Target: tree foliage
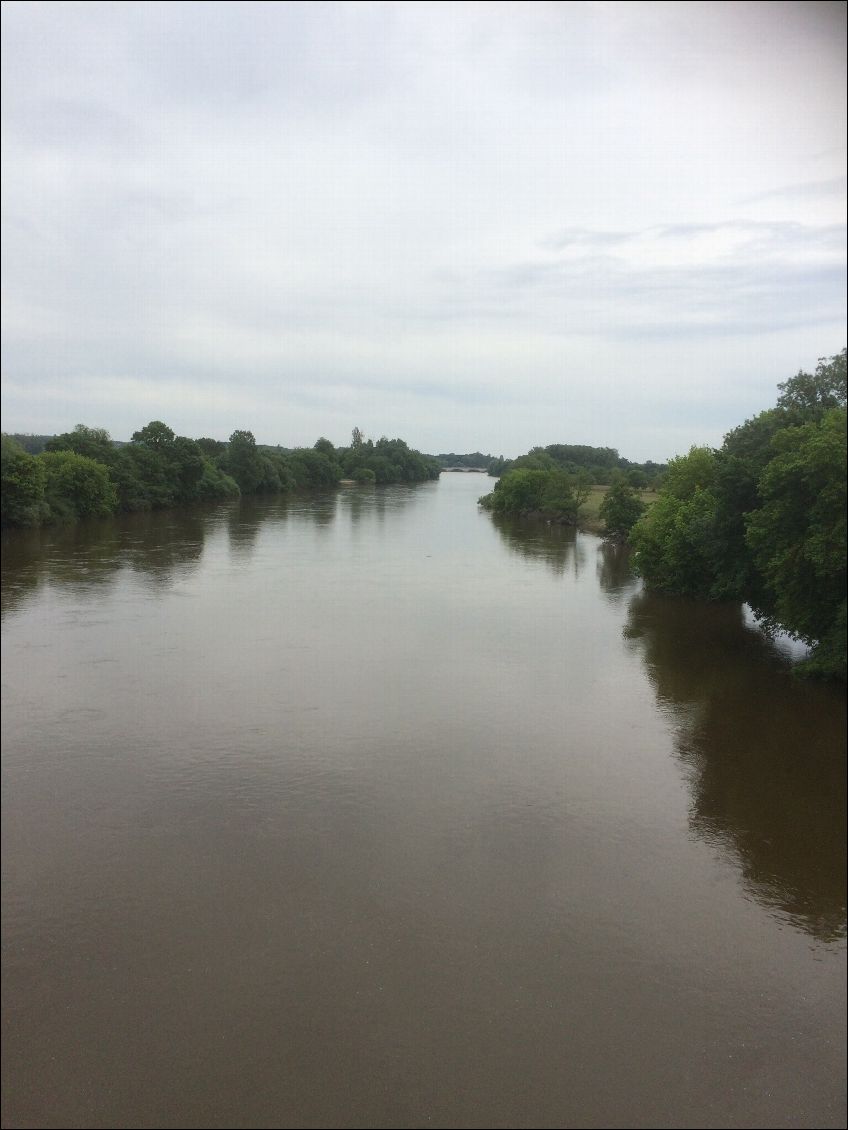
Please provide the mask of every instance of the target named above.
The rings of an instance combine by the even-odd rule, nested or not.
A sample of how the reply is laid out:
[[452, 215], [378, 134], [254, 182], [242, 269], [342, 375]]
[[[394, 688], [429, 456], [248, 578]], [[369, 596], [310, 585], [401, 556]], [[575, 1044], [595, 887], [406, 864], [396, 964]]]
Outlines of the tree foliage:
[[345, 476], [360, 481], [357, 472], [365, 468], [373, 473], [375, 483], [382, 484], [405, 482], [418, 482], [438, 478], [441, 468], [438, 461], [410, 448], [402, 439], [382, 437], [375, 443], [371, 440], [365, 440], [358, 428], [354, 430], [354, 441], [349, 449], [340, 449], [337, 453]]
[[44, 439], [45, 453], [32, 456], [9, 437], [3, 436], [2, 522], [6, 526], [37, 525], [46, 521], [69, 521], [120, 511], [129, 512], [220, 501], [246, 494], [332, 488], [345, 475], [365, 483], [417, 482], [438, 477], [440, 467], [435, 460], [409, 448], [403, 440], [382, 438], [375, 444], [355, 428], [351, 448], [337, 448], [323, 436], [310, 448], [287, 449], [258, 446], [253, 433], [242, 428], [233, 432], [227, 442], [206, 437], [196, 440], [177, 435], [166, 423], [155, 419], [134, 433], [130, 443], [115, 443], [104, 429], [78, 424], [72, 431]]
[[234, 479], [242, 493], [248, 494], [257, 492], [264, 480], [268, 478], [268, 468], [264, 465], [262, 455], [257, 449], [255, 438], [252, 432], [245, 430], [236, 430], [231, 434], [225, 459], [225, 466], [228, 474]]
[[117, 492], [107, 467], [93, 459], [70, 451], [46, 452], [34, 458], [42, 462], [45, 473], [45, 497], [52, 515], [71, 520], [109, 516], [115, 512], [118, 502]]
[[643, 464], [632, 463], [619, 455], [615, 448], [568, 444], [552, 444], [545, 447], [537, 446], [513, 460], [506, 460], [503, 456], [490, 460], [487, 469], [489, 475], [498, 477], [513, 469], [560, 470], [573, 475], [582, 472], [588, 475], [590, 483], [603, 484], [611, 483], [618, 472], [635, 471], [639, 476], [638, 486], [654, 486], [664, 470], [664, 466], [650, 461]]
[[569, 524], [576, 522], [581, 504], [585, 499], [585, 487], [571, 476], [558, 469], [522, 468], [509, 471], [498, 480], [492, 493], [480, 499], [480, 505], [498, 514], [525, 515], [534, 515]]
[[846, 666], [846, 350], [830, 359], [820, 359], [814, 374], [802, 372], [778, 386], [781, 393], [776, 405], [728, 433], [720, 451], [698, 448], [669, 464], [659, 501], [638, 521], [631, 534], [637, 567], [651, 588], [713, 599], [745, 600], [767, 629], [784, 630], [809, 645], [813, 652], [803, 671], [845, 678]]
[[37, 526], [49, 516], [49, 508], [45, 500], [46, 473], [43, 462], [25, 451], [16, 441], [4, 435], [0, 444], [0, 508], [3, 526]]
[[761, 506], [747, 517], [747, 542], [772, 599], [761, 607], [762, 617], [774, 626], [781, 626], [809, 644], [818, 644], [817, 668], [832, 667], [845, 677], [846, 571], [846, 409], [832, 407], [818, 420], [780, 432], [773, 442], [774, 456], [760, 477]]
[[607, 536], [613, 539], [622, 541], [627, 538], [632, 528], [647, 508], [631, 485], [628, 472], [628, 478], [621, 477], [614, 480], [599, 506], [599, 516], [604, 523]]

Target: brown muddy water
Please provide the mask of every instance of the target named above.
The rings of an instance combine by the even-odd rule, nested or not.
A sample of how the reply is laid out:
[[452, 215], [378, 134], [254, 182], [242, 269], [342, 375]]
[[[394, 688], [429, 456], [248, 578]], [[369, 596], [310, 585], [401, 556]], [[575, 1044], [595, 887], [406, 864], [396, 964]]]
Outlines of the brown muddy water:
[[793, 680], [786, 650], [767, 641], [736, 608], [646, 596], [624, 557], [588, 534], [498, 523], [475, 507], [483, 476], [443, 474], [442, 482], [150, 516], [5, 539], [3, 581], [3, 1127], [832, 1127], [845, 1125], [845, 718], [842, 692]]

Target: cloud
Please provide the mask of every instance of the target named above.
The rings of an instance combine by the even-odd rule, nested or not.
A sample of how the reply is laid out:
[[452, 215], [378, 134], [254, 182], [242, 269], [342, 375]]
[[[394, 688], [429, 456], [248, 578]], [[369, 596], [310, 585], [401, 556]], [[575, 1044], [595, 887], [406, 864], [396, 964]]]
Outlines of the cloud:
[[567, 334], [586, 334], [618, 340], [690, 336], [694, 343], [706, 335], [758, 335], [788, 328], [820, 326], [838, 322], [844, 311], [846, 225], [822, 225], [738, 220], [719, 223], [690, 222], [627, 232], [569, 231], [543, 241], [545, 256], [491, 271], [481, 283], [479, 290], [488, 294], [494, 317], [498, 306], [513, 312], [520, 309], [540, 327]]
[[844, 175], [825, 179], [784, 186], [741, 199], [739, 204], [747, 204], [774, 201], [800, 202], [817, 201], [834, 197], [843, 201], [848, 190], [848, 179]]
[[235, 425], [251, 427], [268, 442], [309, 442], [335, 425], [342, 441], [355, 421], [372, 433], [393, 432], [432, 450], [497, 447], [514, 454], [540, 440], [611, 443], [632, 456], [664, 458], [682, 434], [695, 442], [706, 418], [732, 427], [738, 413], [769, 404], [777, 381], [844, 345], [844, 64], [825, 11], [805, 5], [503, 5], [191, 4], [89, 5], [4, 3], [3, 409], [6, 428], [60, 430], [86, 419], [124, 437], [141, 425], [156, 395], [182, 433], [228, 435]]

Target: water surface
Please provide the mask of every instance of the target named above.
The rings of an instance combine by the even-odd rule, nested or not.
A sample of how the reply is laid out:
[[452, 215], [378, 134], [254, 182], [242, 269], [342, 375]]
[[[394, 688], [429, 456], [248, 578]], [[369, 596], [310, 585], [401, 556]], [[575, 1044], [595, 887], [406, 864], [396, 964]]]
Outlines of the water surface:
[[839, 1126], [845, 1123], [845, 724], [841, 693], [793, 679], [786, 656], [749, 625], [741, 609], [649, 596], [631, 576], [625, 555], [586, 534], [496, 521], [475, 508], [483, 477], [455, 473], [433, 483], [146, 516], [6, 539], [3, 581], [3, 1126], [13, 1127], [680, 1127]]

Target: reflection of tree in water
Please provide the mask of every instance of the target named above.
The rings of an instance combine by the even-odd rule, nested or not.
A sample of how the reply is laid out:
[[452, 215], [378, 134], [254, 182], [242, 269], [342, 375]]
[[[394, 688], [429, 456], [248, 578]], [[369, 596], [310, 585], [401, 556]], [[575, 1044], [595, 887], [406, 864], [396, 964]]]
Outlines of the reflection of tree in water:
[[829, 687], [796, 680], [769, 640], [755, 629], [745, 627], [741, 607], [703, 603], [640, 593], [630, 601], [627, 634], [641, 652], [661, 705], [671, 709], [678, 722], [677, 751], [689, 769], [692, 792], [691, 827], [701, 839], [731, 848], [740, 862], [747, 887], [760, 902], [789, 916], [796, 925], [826, 941], [845, 935], [845, 724], [841, 693]]
[[130, 566], [134, 573], [159, 590], [166, 588], [176, 580], [187, 576], [196, 569], [201, 559], [206, 535], [212, 520], [212, 512], [184, 510], [129, 516], [125, 529], [122, 521], [121, 532], [127, 539], [121, 553], [125, 563]]
[[339, 495], [339, 512], [348, 517], [355, 524], [365, 515], [373, 512], [375, 505], [374, 496], [378, 489], [372, 485], [358, 485], [341, 488]]
[[41, 566], [44, 551], [45, 533], [42, 529], [4, 531], [2, 541], [2, 584], [0, 588], [0, 606], [3, 618], [15, 611], [42, 587], [45, 580], [44, 570]]
[[408, 509], [413, 504], [420, 502], [428, 489], [432, 489], [435, 484], [431, 483], [381, 485], [363, 484], [341, 488], [338, 497], [339, 513], [348, 516], [354, 524], [367, 516], [375, 515], [382, 523], [389, 514]]
[[632, 569], [632, 553], [630, 547], [626, 545], [604, 541], [598, 547], [596, 563], [599, 586], [607, 598], [613, 603], [619, 603], [638, 588], [640, 583]]
[[537, 519], [511, 517], [492, 513], [491, 520], [506, 546], [526, 560], [546, 563], [556, 575], [563, 575], [569, 566], [577, 577], [585, 564], [585, 549], [574, 528]]
[[313, 524], [320, 529], [328, 529], [333, 523], [336, 517], [338, 501], [336, 492], [322, 492], [311, 497], [309, 507], [304, 510], [308, 515]]
[[157, 589], [167, 588], [178, 577], [194, 570], [200, 560], [210, 516], [208, 512], [170, 511], [129, 515], [125, 517], [29, 531], [16, 531], [4, 538], [2, 601], [3, 615], [13, 611], [44, 584], [81, 593], [115, 582], [125, 568]]
[[259, 531], [262, 525], [269, 520], [283, 520], [286, 515], [285, 509], [275, 507], [274, 514], [269, 514], [267, 502], [246, 497], [233, 505], [227, 512], [227, 533], [230, 552], [233, 557], [243, 563], [249, 559], [255, 550]]
[[291, 520], [296, 520], [318, 529], [328, 529], [336, 519], [338, 507], [338, 493], [334, 490], [307, 491], [289, 497], [280, 496], [278, 502], [265, 504], [270, 508], [268, 513], [275, 516], [279, 514]]

